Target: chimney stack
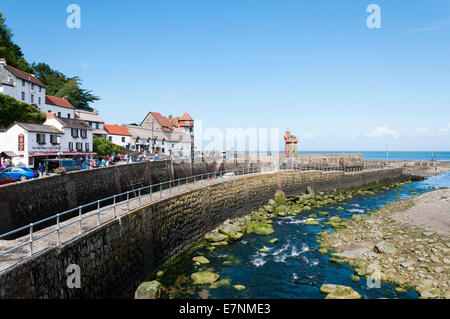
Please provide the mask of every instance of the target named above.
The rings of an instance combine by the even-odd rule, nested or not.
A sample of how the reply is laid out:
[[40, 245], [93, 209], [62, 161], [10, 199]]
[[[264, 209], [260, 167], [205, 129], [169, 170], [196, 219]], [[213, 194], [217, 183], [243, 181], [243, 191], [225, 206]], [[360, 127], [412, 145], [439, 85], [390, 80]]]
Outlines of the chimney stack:
[[55, 118], [55, 113], [47, 113], [46, 116], [47, 119], [50, 119]]

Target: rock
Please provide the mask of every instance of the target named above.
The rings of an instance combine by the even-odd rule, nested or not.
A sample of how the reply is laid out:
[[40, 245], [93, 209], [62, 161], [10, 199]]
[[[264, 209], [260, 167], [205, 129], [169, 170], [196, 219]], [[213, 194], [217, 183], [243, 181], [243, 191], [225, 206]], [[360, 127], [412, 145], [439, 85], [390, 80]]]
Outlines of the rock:
[[402, 268], [407, 268], [412, 266], [413, 265], [413, 261], [409, 260], [408, 261], [400, 263], [400, 266], [404, 267]]
[[360, 215], [358, 215], [354, 214], [353, 216], [352, 214], [352, 219], [356, 221], [361, 221], [362, 220], [362, 216]]
[[356, 282], [360, 281], [360, 277], [356, 275], [350, 275], [350, 279], [353, 281], [357, 281]]
[[319, 251], [319, 253], [323, 254], [327, 254], [328, 252], [329, 251], [325, 248], [320, 248]]
[[282, 190], [278, 190], [275, 192], [274, 199], [277, 205], [285, 205], [287, 204], [287, 200], [285, 194]]
[[203, 256], [197, 256], [193, 258], [192, 259], [192, 260], [199, 263], [200, 264], [206, 264], [211, 262], [205, 257]]
[[325, 298], [326, 299], [361, 299], [362, 297], [361, 295], [352, 288], [347, 286], [335, 285], [327, 284], [321, 286], [320, 291], [326, 294], [327, 294]]
[[306, 217], [310, 218], [317, 218], [317, 214], [311, 214]]
[[225, 278], [227, 279], [222, 279], [217, 281], [213, 283], [208, 287], [211, 289], [216, 289], [222, 287], [227, 287], [231, 286], [231, 278]]
[[271, 251], [270, 250], [266, 248], [262, 248], [258, 250], [260, 251], [259, 252], [267, 253]]
[[326, 220], [330, 223], [340, 223], [342, 221], [340, 217], [336, 216], [334, 216], [329, 218]]
[[344, 210], [344, 208], [340, 206], [337, 208], [337, 210], [342, 211]]
[[202, 272], [193, 273], [191, 276], [191, 278], [194, 284], [210, 284], [216, 282], [219, 277], [219, 275], [211, 272], [206, 271], [202, 271]]
[[158, 271], [156, 275], [157, 279], [159, 279], [163, 277], [164, 273], [164, 271], [160, 270], [162, 271]]
[[243, 285], [238, 285], [240, 284], [236, 285], [233, 286], [235, 290], [240, 291], [246, 290], [246, 287]]
[[273, 238], [273, 239], [268, 242], [272, 244], [273, 244], [278, 242], [278, 238]]
[[276, 205], [276, 201], [274, 199], [270, 199], [268, 202], [268, 206], [269, 205], [273, 206]]
[[379, 241], [375, 246], [375, 251], [379, 253], [386, 254], [393, 254], [397, 252], [397, 250], [392, 244], [385, 241]]
[[355, 249], [338, 253], [334, 253], [331, 255], [337, 257], [342, 258], [353, 258], [362, 256], [369, 253], [371, 251], [367, 248], [359, 248]]
[[317, 220], [313, 219], [307, 219], [304, 224], [307, 225], [320, 225], [320, 224]]
[[328, 214], [328, 212], [319, 212], [318, 214], [321, 216], [327, 216]]
[[155, 281], [145, 282], [141, 283], [136, 290], [135, 293], [134, 299], [158, 299], [160, 296], [161, 288], [161, 284], [157, 281], [153, 280]]
[[306, 193], [310, 195], [314, 195], [315, 194], [313, 188], [311, 186], [307, 186], [306, 191]]
[[438, 296], [437, 292], [433, 289], [428, 289], [430, 290], [424, 290], [420, 291], [420, 298], [429, 299], [433, 299], [438, 297]]
[[232, 262], [230, 261], [225, 261], [221, 264], [226, 265], [232, 264]]
[[395, 291], [401, 293], [403, 293], [407, 291], [407, 290], [401, 287], [397, 287], [396, 289], [395, 287]]
[[225, 241], [216, 242], [212, 242], [211, 245], [212, 247], [223, 246], [228, 244], [228, 243], [225, 239]]
[[206, 234], [205, 235], [204, 237], [207, 241], [212, 242], [220, 242], [224, 241], [228, 239], [228, 236], [224, 234], [222, 234], [218, 232], [210, 232]]
[[275, 232], [272, 226], [272, 225], [264, 223], [253, 223], [249, 225], [248, 232], [250, 233], [254, 233], [260, 235], [269, 235]]

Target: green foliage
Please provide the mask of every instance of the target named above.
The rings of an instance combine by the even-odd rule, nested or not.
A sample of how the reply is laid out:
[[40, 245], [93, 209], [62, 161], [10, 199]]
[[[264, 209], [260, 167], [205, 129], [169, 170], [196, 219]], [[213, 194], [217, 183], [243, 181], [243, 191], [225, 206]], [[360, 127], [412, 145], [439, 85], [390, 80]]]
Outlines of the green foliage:
[[0, 93], [0, 128], [5, 128], [12, 124], [15, 121], [20, 122], [41, 124], [45, 121], [46, 115], [40, 111], [37, 107], [21, 102], [11, 97]]
[[101, 155], [106, 156], [106, 155], [110, 156], [114, 153], [118, 154], [124, 151], [124, 148], [111, 142], [111, 141], [105, 139], [101, 137], [94, 137], [93, 140], [93, 151], [98, 154]]
[[15, 67], [26, 72], [33, 73], [32, 69], [28, 63], [24, 58], [20, 47], [12, 42], [13, 35], [10, 29], [9, 30], [5, 23], [5, 19], [0, 12], [0, 57], [5, 58], [8, 65]]
[[34, 62], [32, 66], [37, 78], [44, 83], [47, 87], [46, 91], [48, 95], [54, 95], [52, 96], [62, 97], [66, 96], [68, 100], [75, 108], [91, 111], [93, 110], [89, 105], [89, 103], [99, 100], [99, 97], [92, 94], [92, 91], [85, 90], [80, 87], [82, 83], [81, 79], [78, 77], [69, 78], [62, 73], [56, 70], [54, 70], [48, 65], [44, 63], [35, 64]]

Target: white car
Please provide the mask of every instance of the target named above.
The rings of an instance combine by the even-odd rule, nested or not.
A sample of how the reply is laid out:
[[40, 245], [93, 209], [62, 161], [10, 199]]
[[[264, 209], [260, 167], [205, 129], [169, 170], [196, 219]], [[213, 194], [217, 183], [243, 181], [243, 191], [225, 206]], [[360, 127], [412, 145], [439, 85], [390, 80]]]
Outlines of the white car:
[[226, 178], [235, 176], [234, 172], [228, 172], [229, 173], [225, 173], [223, 176], [223, 178]]

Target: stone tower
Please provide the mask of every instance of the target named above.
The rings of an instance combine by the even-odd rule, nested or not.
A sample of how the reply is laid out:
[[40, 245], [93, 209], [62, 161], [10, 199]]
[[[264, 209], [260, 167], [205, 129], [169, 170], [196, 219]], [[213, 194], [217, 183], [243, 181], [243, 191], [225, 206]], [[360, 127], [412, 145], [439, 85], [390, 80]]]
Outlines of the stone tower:
[[286, 131], [286, 133], [284, 137], [285, 141], [285, 155], [291, 157], [296, 157], [298, 154], [298, 149], [297, 142], [298, 144], [298, 140], [295, 135], [294, 137], [289, 131]]

